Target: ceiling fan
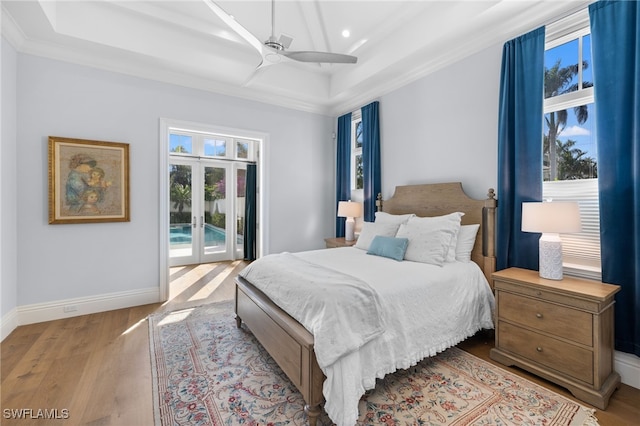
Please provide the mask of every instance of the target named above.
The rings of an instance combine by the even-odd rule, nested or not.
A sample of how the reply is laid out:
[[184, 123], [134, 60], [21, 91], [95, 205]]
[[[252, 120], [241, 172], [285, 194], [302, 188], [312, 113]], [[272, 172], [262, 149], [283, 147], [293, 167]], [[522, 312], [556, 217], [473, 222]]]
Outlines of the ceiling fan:
[[344, 63], [351, 64], [357, 62], [357, 57], [344, 54], [315, 51], [291, 51], [287, 50], [293, 40], [290, 36], [282, 34], [279, 39], [275, 37], [275, 0], [272, 0], [272, 31], [270, 36], [266, 41], [262, 42], [227, 13], [212, 0], [204, 0], [213, 12], [234, 31], [244, 39], [260, 53], [262, 57], [262, 61], [257, 68], [280, 62], [283, 57], [300, 62], [315, 63]]

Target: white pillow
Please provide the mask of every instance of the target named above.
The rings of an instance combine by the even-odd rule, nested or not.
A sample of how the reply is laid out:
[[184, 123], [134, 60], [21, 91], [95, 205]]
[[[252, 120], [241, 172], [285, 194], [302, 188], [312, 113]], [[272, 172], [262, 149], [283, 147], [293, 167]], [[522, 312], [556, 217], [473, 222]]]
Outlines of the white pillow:
[[428, 230], [443, 229], [450, 230], [452, 233], [449, 241], [448, 242], [448, 248], [445, 254], [445, 262], [456, 262], [456, 249], [458, 234], [460, 227], [460, 222], [465, 213], [459, 212], [455, 212], [446, 215], [431, 217], [413, 217], [408, 220], [407, 224], [411, 227], [419, 227]]
[[479, 229], [480, 224], [473, 224], [471, 225], [462, 225], [460, 228], [457, 239], [457, 243], [455, 253], [455, 257], [457, 261], [466, 262], [471, 262], [471, 253], [473, 249], [475, 242], [477, 233]]
[[401, 224], [396, 235], [397, 238], [406, 238], [409, 240], [407, 248], [403, 259], [423, 263], [427, 263], [442, 266], [445, 261], [450, 241], [453, 235], [453, 230], [445, 228], [433, 228], [413, 226], [409, 224]]
[[364, 222], [359, 236], [354, 247], [365, 250], [368, 250], [371, 243], [375, 236], [380, 235], [390, 237], [395, 237], [399, 226], [399, 224], [391, 223]]
[[402, 224], [407, 222], [410, 218], [415, 217], [415, 214], [411, 214], [395, 215], [384, 212], [375, 212], [375, 223], [394, 223], [398, 225]]

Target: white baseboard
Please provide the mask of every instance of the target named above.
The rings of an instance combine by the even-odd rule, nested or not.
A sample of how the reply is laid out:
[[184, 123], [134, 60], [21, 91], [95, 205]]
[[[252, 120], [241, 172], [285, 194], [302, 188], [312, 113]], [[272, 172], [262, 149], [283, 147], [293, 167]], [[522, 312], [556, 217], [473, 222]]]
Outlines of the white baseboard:
[[640, 357], [636, 356], [632, 354], [615, 351], [614, 356], [614, 368], [621, 376], [622, 383], [626, 384], [635, 388], [640, 389]]
[[0, 341], [4, 340], [18, 325], [18, 319], [17, 308], [13, 308], [13, 309], [3, 316], [0, 320], [1, 324], [0, 327]]
[[2, 340], [12, 332], [17, 326], [72, 317], [154, 303], [158, 303], [160, 299], [160, 291], [159, 287], [144, 289], [62, 300], [44, 303], [21, 306], [14, 309], [2, 318]]

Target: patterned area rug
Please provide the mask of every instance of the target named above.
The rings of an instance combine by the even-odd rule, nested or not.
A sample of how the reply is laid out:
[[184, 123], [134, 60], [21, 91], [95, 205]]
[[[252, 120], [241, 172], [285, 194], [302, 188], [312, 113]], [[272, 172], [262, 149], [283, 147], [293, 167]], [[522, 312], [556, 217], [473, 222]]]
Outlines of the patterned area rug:
[[[232, 301], [149, 316], [156, 426], [181, 425], [303, 425], [307, 423], [302, 396], [247, 329], [236, 328]], [[437, 356], [424, 360], [413, 368], [388, 375], [360, 400], [358, 425], [597, 425], [593, 411], [456, 348], [451, 348]], [[327, 415], [319, 423], [331, 425]]]

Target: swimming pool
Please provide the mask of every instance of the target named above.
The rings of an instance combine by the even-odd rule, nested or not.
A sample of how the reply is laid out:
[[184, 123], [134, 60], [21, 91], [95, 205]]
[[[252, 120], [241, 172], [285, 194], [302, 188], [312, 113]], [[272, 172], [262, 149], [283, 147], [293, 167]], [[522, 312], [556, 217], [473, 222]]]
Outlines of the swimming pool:
[[[191, 224], [170, 224], [170, 245], [173, 246], [191, 244], [192, 240], [192, 228]], [[225, 230], [213, 226], [209, 224], [205, 224], [204, 228], [205, 238], [205, 246], [216, 246], [225, 245], [226, 241], [226, 235]]]

